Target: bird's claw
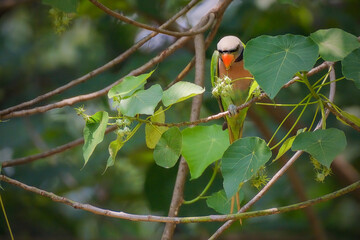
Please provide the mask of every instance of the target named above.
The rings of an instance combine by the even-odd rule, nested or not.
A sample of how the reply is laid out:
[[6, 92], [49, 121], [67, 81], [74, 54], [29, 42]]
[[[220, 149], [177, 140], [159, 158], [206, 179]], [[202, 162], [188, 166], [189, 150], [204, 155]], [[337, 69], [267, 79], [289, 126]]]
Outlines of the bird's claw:
[[235, 117], [233, 116], [237, 115], [237, 107], [235, 105], [231, 104], [228, 106], [228, 108], [229, 116], [231, 117]]

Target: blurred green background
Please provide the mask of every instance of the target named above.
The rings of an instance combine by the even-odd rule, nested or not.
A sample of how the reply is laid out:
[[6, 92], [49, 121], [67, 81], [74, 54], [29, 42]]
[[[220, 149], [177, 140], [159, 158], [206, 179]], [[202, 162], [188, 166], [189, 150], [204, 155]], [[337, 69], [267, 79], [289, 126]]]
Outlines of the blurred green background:
[[[58, 34], [54, 21], [49, 12], [52, 7], [39, 1], [14, 1], [0, 1], [0, 109], [4, 109], [50, 91], [101, 66], [126, 50], [147, 33], [118, 21], [100, 11], [88, 1], [83, 0], [79, 2], [76, 14], [64, 33]], [[98, 147], [84, 169], [81, 146], [51, 157], [39, 160], [27, 165], [6, 168], [2, 170], [6, 175], [23, 182], [77, 201], [128, 213], [166, 215], [178, 167], [164, 169], [154, 164], [151, 151], [145, 146], [143, 126], [118, 154], [115, 165], [103, 174], [108, 156], [107, 146], [117, 135], [109, 133]], [[222, 37], [229, 34], [239, 36], [244, 42], [261, 35], [299, 34], [307, 36], [318, 29], [339, 28], [360, 37], [360, 0], [316, 0], [312, 1], [270, 0], [235, 0], [226, 11], [218, 33], [207, 53], [207, 67], [216, 42]], [[164, 225], [157, 223], [140, 223], [108, 218], [77, 210], [7, 184], [2, 184], [2, 196], [15, 239], [160, 239]], [[107, 96], [98, 99], [32, 116], [12, 119], [0, 124], [0, 162], [42, 152], [81, 137], [85, 121], [76, 114], [74, 108], [84, 105], [89, 115], [101, 110], [111, 111]], [[242, 226], [234, 224], [224, 239], [313, 239], [311, 228], [303, 211], [297, 211], [284, 214], [245, 220]], [[360, 216], [359, 199], [353, 193], [332, 201], [317, 205], [315, 210], [329, 239], [360, 239]], [[65, 98], [88, 93], [104, 88], [150, 59], [175, 40], [171, 37], [161, 36], [152, 40], [124, 62], [101, 74], [47, 101], [51, 103]], [[149, 24], [161, 24], [189, 2], [182, 0], [138, 0], [108, 1], [101, 2], [136, 20]], [[315, 173], [307, 156], [302, 156], [294, 166], [309, 198], [314, 198], [338, 189], [344, 186], [338, 175], [334, 174], [321, 183], [315, 181]], [[164, 87], [171, 82], [184, 67], [194, 54], [191, 47], [184, 47], [158, 65], [150, 81], [159, 83]], [[262, 209], [300, 202], [285, 175], [275, 185], [253, 209]], [[336, 104], [359, 117], [360, 111], [360, 93], [352, 81], [340, 81], [337, 87]], [[348, 145], [343, 158], [357, 169], [360, 169], [360, 134], [341, 124], [332, 115], [328, 121], [328, 127], [335, 127], [345, 131]], [[218, 223], [178, 225], [174, 239], [206, 239], [222, 224]], [[218, 1], [212, 0], [204, 1], [177, 23], [184, 28], [193, 23]], [[185, 199], [191, 199], [200, 193], [212, 174], [209, 168], [199, 180], [187, 181]], [[189, 120], [189, 100], [167, 111], [167, 122], [176, 122]], [[302, 87], [295, 85], [289, 89], [282, 90], [275, 101], [282, 103], [295, 103], [304, 96]], [[195, 204], [181, 207], [180, 216], [215, 214], [213, 210], [207, 207], [204, 200]], [[218, 105], [211, 95], [210, 81], [207, 81], [201, 116], [208, 116], [218, 112]], [[253, 108], [272, 133], [277, 126], [268, 113], [259, 108]], [[263, 137], [253, 122], [247, 121], [245, 135]], [[4, 217], [0, 214], [0, 239], [10, 239]], [[248, 185], [245, 189], [245, 199], [249, 200], [258, 190]], [[210, 190], [214, 192], [221, 189], [222, 180], [219, 175]], [[269, 177], [279, 168], [280, 164], [272, 164], [268, 169]], [[310, 112], [302, 121], [302, 125], [309, 125], [312, 116]], [[193, 70], [184, 80], [193, 82], [194, 75]], [[339, 62], [335, 67], [339, 77], [341, 67]], [[210, 123], [222, 124], [222, 120]]]

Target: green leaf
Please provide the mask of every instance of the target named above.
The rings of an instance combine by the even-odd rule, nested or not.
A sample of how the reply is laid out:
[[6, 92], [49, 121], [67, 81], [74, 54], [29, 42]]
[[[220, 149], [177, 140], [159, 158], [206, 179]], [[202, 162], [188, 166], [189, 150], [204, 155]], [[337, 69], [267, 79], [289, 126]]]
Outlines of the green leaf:
[[227, 197], [230, 198], [237, 192], [240, 184], [247, 181], [252, 178], [263, 165], [270, 159], [272, 155], [271, 151], [264, 140], [257, 137], [248, 137], [239, 139], [234, 142], [230, 146], [225, 152], [222, 159], [221, 166], [221, 170], [224, 180], [223, 184]]
[[211, 74], [211, 79], [212, 87], [214, 87], [216, 79], [215, 79], [218, 75], [218, 67], [219, 53], [218, 51], [214, 51], [213, 56], [212, 54], [211, 64], [210, 71], [211, 69], [210, 76]]
[[[161, 136], [168, 128], [169, 127], [161, 126], [157, 126], [150, 123], [147, 123], [145, 127], [145, 132], [146, 144], [148, 148], [153, 149], [154, 149], [156, 145], [161, 137]], [[160, 107], [155, 113], [154, 115], [150, 117], [150, 121], [152, 122], [165, 123], [165, 114], [162, 107]]]
[[345, 134], [340, 130], [333, 128], [323, 130], [319, 130], [312, 132], [305, 132], [298, 135], [295, 139], [292, 146], [292, 151], [302, 150], [308, 153], [314, 157], [318, 161], [323, 165], [329, 168], [334, 158], [344, 150], [346, 146], [346, 141]]
[[179, 158], [181, 153], [182, 145], [182, 136], [180, 130], [176, 127], [172, 127], [162, 134], [162, 135], [154, 150], [153, 156], [156, 163], [158, 165], [162, 167], [169, 168], [174, 166]]
[[93, 152], [95, 148], [99, 143], [103, 141], [104, 136], [108, 121], [108, 113], [104, 111], [101, 111], [96, 113], [87, 119], [86, 124], [83, 131], [84, 139], [83, 152], [83, 156], [85, 161], [84, 165], [87, 165], [86, 164]]
[[[273, 162], [277, 160], [283, 156], [289, 149], [291, 149], [293, 142], [294, 141], [296, 136], [293, 136], [289, 138], [285, 140], [285, 141], [280, 148], [276, 157], [273, 161]], [[298, 130], [296, 135], [300, 134], [300, 133], [305, 131], [307, 129], [305, 128]]]
[[282, 157], [290, 148], [291, 150], [291, 147], [296, 136], [293, 136], [289, 138], [285, 140], [285, 141], [281, 146], [276, 157], [273, 161], [275, 161]]
[[107, 163], [105, 169], [103, 173], [104, 174], [108, 168], [113, 166], [115, 162], [116, 156], [119, 150], [123, 147], [124, 143], [121, 138], [118, 137], [118, 138], [110, 143], [108, 148], [110, 156], [109, 157], [107, 161]]
[[352, 52], [342, 60], [342, 72], [345, 77], [346, 78], [355, 82], [356, 87], [360, 89], [360, 47]]
[[357, 37], [340, 29], [334, 28], [330, 28], [332, 29], [319, 30], [314, 33], [310, 34], [310, 36], [313, 40], [319, 47], [319, 52], [322, 58], [326, 61], [338, 61], [343, 59], [351, 52], [355, 49], [360, 47], [360, 43], [358, 42]]
[[229, 140], [228, 131], [223, 131], [221, 125], [213, 125], [209, 126], [198, 126], [191, 128], [187, 128], [183, 130], [183, 144], [182, 153], [184, 157], [188, 164], [190, 171], [192, 180], [198, 178], [210, 164], [221, 158], [224, 152], [229, 145]]
[[116, 156], [118, 152], [122, 147], [124, 144], [124, 143], [121, 138], [117, 137], [117, 139], [113, 141], [109, 144], [109, 148], [108, 148], [110, 156], [114, 161], [116, 158]]
[[143, 114], [152, 115], [154, 114], [154, 110], [157, 105], [161, 99], [162, 95], [162, 90], [160, 86], [161, 85], [156, 84], [146, 90], [140, 90], [136, 92], [130, 97], [126, 99], [121, 100], [119, 104], [119, 108], [121, 113], [125, 115], [130, 117], [134, 117], [137, 114]]
[[164, 91], [163, 95], [162, 100], [163, 103], [166, 107], [171, 105], [185, 100], [199, 94], [204, 93], [205, 89], [195, 84], [188, 82], [187, 82], [182, 81], [175, 84], [165, 91]]
[[45, 4], [49, 5], [62, 11], [68, 13], [76, 12], [77, 7], [78, 3], [78, 0], [42, 0], [42, 3]]
[[[226, 194], [224, 190], [221, 190], [221, 191], [214, 193], [209, 197], [206, 199], [207, 206], [213, 209], [217, 212], [221, 214], [229, 214], [231, 209], [231, 200], [226, 197]], [[239, 199], [240, 203], [244, 198], [244, 195], [242, 191], [240, 191], [239, 194]]]
[[130, 96], [136, 91], [140, 89], [143, 89], [144, 84], [145, 85], [146, 81], [152, 74], [155, 70], [154, 70], [149, 73], [136, 76], [128, 76], [123, 79], [120, 83], [110, 89], [108, 93], [108, 98], [112, 98], [116, 96], [118, 96], [122, 99], [126, 98]]
[[245, 68], [249, 70], [253, 75], [255, 79], [263, 90], [273, 99], [285, 83], [287, 83], [297, 72], [310, 70], [315, 63], [318, 56], [318, 47], [311, 39], [303, 36], [286, 34], [288, 35], [274, 36], [261, 36], [249, 41], [244, 51], [244, 60]]

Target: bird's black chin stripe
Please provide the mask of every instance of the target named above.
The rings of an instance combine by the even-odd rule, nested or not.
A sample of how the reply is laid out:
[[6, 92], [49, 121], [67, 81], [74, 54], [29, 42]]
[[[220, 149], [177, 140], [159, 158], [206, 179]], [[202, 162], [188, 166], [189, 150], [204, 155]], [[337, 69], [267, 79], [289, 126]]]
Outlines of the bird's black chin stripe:
[[235, 61], [235, 62], [239, 62], [243, 60], [243, 50], [242, 50], [240, 55], [239, 55]]

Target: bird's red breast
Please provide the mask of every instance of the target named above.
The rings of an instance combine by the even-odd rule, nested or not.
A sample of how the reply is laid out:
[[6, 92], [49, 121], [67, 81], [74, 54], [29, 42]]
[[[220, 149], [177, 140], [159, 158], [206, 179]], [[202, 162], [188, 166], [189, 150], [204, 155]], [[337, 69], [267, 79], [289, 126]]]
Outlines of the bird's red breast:
[[[233, 85], [234, 89], [237, 89], [244, 90], [248, 89], [251, 83], [252, 79], [250, 79], [252, 76], [250, 72], [245, 69], [244, 68], [244, 61], [242, 61], [234, 62], [231, 58], [231, 57], [226, 56], [224, 62], [224, 55], [232, 55], [232, 59], [233, 58], [235, 57], [231, 54], [224, 54], [221, 56], [222, 60], [222, 62], [219, 58], [219, 76], [220, 78], [224, 78], [224, 76], [228, 76], [230, 79], [234, 80]], [[229, 58], [232, 62], [229, 67], [226, 67], [226, 64], [228, 64]]]

